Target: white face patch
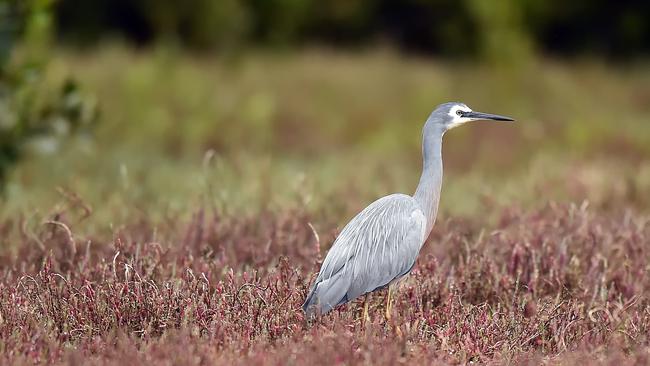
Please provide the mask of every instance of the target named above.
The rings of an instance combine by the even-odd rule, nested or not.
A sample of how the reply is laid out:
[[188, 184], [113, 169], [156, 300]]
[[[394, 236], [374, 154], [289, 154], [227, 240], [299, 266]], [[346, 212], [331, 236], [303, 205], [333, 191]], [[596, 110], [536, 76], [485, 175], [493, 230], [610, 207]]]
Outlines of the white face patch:
[[463, 104], [458, 104], [453, 106], [450, 110], [448, 115], [452, 118], [452, 122], [448, 124], [448, 129], [451, 129], [470, 121], [475, 120], [471, 118], [462, 117], [457, 113], [460, 111], [464, 112], [468, 112], [473, 111], [469, 107]]

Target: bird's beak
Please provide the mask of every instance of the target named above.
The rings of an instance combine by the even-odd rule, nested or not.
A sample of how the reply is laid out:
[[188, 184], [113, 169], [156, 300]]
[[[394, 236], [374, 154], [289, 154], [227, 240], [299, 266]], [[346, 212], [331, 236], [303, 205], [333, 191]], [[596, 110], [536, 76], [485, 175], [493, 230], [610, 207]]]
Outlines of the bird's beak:
[[474, 120], [484, 120], [505, 121], [514, 121], [514, 119], [509, 117], [498, 115], [478, 112], [471, 111], [467, 112], [464, 112], [461, 117], [470, 118]]

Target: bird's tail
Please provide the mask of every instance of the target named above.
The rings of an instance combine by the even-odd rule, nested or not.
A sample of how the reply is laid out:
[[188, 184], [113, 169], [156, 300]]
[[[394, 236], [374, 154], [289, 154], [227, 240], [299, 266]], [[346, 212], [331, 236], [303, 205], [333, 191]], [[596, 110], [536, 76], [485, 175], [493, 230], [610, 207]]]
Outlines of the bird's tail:
[[335, 307], [348, 301], [346, 293], [349, 288], [350, 283], [346, 279], [342, 271], [330, 278], [322, 281], [315, 284], [306, 299], [302, 307], [306, 315], [307, 319], [311, 319], [318, 315], [323, 315], [330, 311]]
[[311, 319], [315, 317], [315, 312], [316, 304], [314, 304], [315, 300], [314, 297], [316, 290], [317, 285], [316, 287], [315, 285], [311, 290], [305, 301], [302, 306], [303, 311], [305, 312], [306, 316], [307, 319]]

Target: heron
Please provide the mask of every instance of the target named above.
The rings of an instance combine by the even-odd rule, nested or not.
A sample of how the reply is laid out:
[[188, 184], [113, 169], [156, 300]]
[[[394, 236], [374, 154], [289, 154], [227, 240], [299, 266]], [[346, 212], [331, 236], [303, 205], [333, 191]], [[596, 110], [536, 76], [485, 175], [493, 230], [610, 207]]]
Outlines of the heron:
[[425, 122], [422, 133], [423, 167], [419, 183], [413, 195], [396, 193], [379, 198], [356, 215], [343, 229], [333, 243], [322, 264], [317, 277], [310, 290], [302, 307], [308, 320], [320, 315], [324, 315], [336, 307], [365, 295], [362, 318], [362, 324], [368, 320], [368, 302], [371, 293], [388, 287], [385, 309], [385, 319], [390, 322], [392, 311], [392, 296], [396, 282], [411, 272], [422, 247], [434, 226], [438, 210], [443, 176], [443, 163], [441, 153], [443, 135], [451, 129], [471, 121], [483, 120], [502, 121], [515, 121], [510, 117], [473, 111], [466, 104], [458, 102], [447, 102], [436, 107]]

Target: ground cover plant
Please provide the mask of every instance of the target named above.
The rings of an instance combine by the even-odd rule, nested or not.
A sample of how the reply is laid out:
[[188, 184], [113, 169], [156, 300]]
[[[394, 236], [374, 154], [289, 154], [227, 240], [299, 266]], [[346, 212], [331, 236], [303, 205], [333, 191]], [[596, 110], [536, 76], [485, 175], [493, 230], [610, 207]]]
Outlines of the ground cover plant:
[[197, 212], [189, 222], [160, 232], [145, 220], [116, 231], [111, 239], [77, 236], [62, 216], [33, 232], [19, 230], [20, 222], [3, 222], [3, 231], [13, 233], [23, 243], [13, 257], [4, 256], [0, 298], [2, 355], [5, 362], [74, 363], [86, 358], [100, 364], [150, 362], [195, 364], [214, 363], [312, 364], [425, 362], [456, 363], [478, 362], [537, 363], [543, 360], [568, 364], [582, 358], [620, 364], [622, 357], [630, 364], [648, 362], [649, 303], [646, 295], [650, 286], [647, 274], [650, 221], [628, 212], [615, 214], [597, 213], [586, 205], [551, 204], [527, 213], [515, 207], [502, 211], [497, 224], [491, 227], [478, 220], [449, 220], [438, 224], [415, 269], [396, 297], [395, 316], [405, 336], [401, 340], [383, 321], [383, 298], [376, 296], [371, 306], [374, 321], [364, 330], [360, 323], [360, 303], [351, 303], [312, 324], [306, 324], [300, 308], [320, 256], [319, 240], [334, 237], [333, 227], [317, 235], [310, 226], [309, 216], [299, 212], [271, 213], [235, 219]]

